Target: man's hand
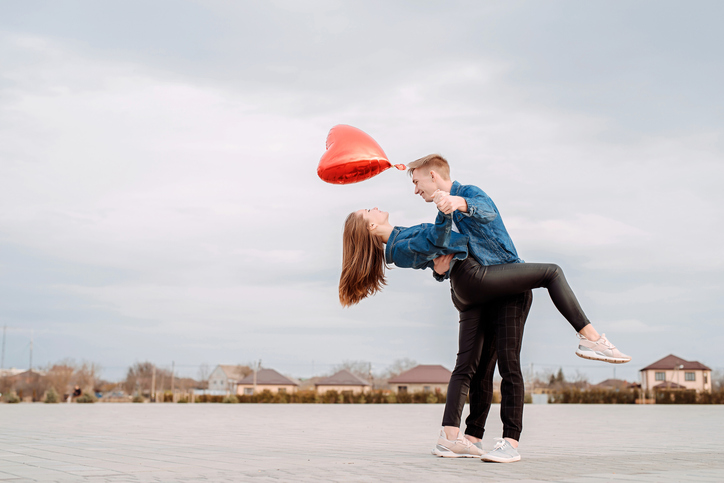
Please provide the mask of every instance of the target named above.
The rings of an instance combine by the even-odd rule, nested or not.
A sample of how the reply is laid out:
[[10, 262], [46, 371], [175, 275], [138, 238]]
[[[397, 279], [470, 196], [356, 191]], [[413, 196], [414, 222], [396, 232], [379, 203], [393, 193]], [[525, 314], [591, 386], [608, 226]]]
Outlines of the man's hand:
[[453, 258], [454, 254], [447, 254], [436, 258], [433, 260], [434, 264], [434, 271], [440, 275], [444, 275], [450, 268], [450, 264]]
[[449, 214], [457, 210], [463, 212], [467, 212], [467, 203], [464, 198], [457, 196], [452, 196], [447, 192], [437, 190], [433, 195], [433, 199], [438, 209], [445, 214]]

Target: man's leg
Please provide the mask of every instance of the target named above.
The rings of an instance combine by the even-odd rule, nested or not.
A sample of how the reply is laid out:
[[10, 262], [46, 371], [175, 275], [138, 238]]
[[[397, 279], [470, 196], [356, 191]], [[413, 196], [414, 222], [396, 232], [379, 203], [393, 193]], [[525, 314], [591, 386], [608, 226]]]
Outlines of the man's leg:
[[524, 327], [532, 301], [532, 292], [528, 291], [521, 294], [508, 297], [508, 304], [502, 304], [499, 308], [496, 320], [496, 344], [498, 356], [498, 367], [502, 378], [501, 389], [501, 419], [503, 423], [503, 434], [504, 442], [500, 443], [495, 449], [482, 458], [487, 461], [510, 462], [520, 460], [520, 455], [516, 452], [522, 429], [522, 421], [525, 391], [524, 381], [520, 364], [520, 355]]
[[483, 439], [485, 425], [493, 399], [493, 379], [497, 360], [496, 343], [496, 326], [494, 317], [497, 313], [497, 306], [502, 302], [496, 299], [482, 307], [481, 316], [479, 320], [479, 325], [484, 331], [484, 341], [481, 352], [478, 368], [472, 380], [470, 388], [470, 413], [466, 420], [466, 426], [465, 433], [468, 438], [475, 443]]
[[520, 364], [520, 356], [524, 327], [532, 302], [532, 292], [528, 291], [522, 294], [511, 297], [510, 303], [502, 306], [497, 318], [497, 335], [498, 367], [502, 378], [501, 389], [501, 418], [504, 428], [503, 437], [514, 440], [516, 447], [522, 430], [522, 419], [525, 391], [524, 381]]

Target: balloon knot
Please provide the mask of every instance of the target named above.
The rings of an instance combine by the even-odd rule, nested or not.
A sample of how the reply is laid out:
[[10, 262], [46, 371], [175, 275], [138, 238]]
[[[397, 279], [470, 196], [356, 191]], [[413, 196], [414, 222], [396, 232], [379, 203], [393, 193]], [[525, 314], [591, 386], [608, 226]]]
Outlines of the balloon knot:
[[407, 167], [403, 164], [395, 164], [394, 166], [399, 170], [405, 170], [406, 168]]

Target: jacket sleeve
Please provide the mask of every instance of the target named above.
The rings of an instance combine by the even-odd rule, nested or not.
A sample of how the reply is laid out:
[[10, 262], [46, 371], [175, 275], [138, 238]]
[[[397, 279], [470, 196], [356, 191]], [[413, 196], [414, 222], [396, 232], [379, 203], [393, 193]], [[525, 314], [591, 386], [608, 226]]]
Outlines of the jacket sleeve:
[[491, 223], [498, 215], [496, 208], [491, 202], [490, 198], [481, 190], [473, 187], [466, 187], [457, 195], [465, 199], [467, 206], [467, 212], [459, 212], [462, 216], [471, 218], [483, 224]]
[[[439, 211], [434, 224], [435, 234], [436, 239], [434, 243], [436, 246], [445, 248], [450, 246], [452, 227], [452, 214], [445, 214]], [[434, 260], [430, 260], [429, 264], [432, 271], [433, 278], [439, 282], [442, 282], [448, 279], [450, 274], [450, 270], [443, 274], [438, 274], [434, 269]]]
[[452, 214], [445, 214], [439, 211], [438, 212], [430, 239], [431, 243], [437, 247], [446, 248], [450, 245], [452, 226]]

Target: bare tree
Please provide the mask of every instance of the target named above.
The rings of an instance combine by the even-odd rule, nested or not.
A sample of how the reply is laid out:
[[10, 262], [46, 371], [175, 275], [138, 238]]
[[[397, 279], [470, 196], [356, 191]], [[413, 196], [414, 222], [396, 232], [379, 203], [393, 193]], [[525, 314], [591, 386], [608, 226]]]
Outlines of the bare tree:
[[719, 369], [712, 371], [711, 376], [712, 390], [717, 391], [724, 390], [724, 370]]
[[236, 368], [237, 376], [243, 378], [254, 372], [253, 365], [252, 363], [251, 363], [244, 364], [237, 364]]
[[156, 370], [157, 392], [162, 392], [167, 378], [170, 382], [171, 374], [171, 370], [156, 368], [153, 363], [147, 361], [140, 363], [136, 363], [128, 369], [127, 375], [124, 384], [125, 391], [129, 394], [133, 394], [137, 392], [150, 395], [154, 369]]
[[418, 365], [416, 361], [412, 359], [408, 358], [402, 358], [400, 359], [396, 359], [392, 364], [387, 367], [386, 378], [389, 379], [398, 375]]
[[370, 374], [370, 364], [368, 361], [354, 360], [346, 360], [339, 364], [332, 367], [332, 373], [335, 373], [341, 370], [347, 370], [352, 373], [364, 379], [368, 379]]
[[76, 370], [76, 363], [70, 359], [65, 359], [48, 367], [46, 370], [46, 379], [48, 382], [48, 386], [53, 388], [61, 397], [70, 393], [70, 386]]
[[210, 373], [210, 368], [206, 363], [202, 363], [199, 367], [197, 375], [200, 388], [203, 389], [208, 389], [208, 380]]
[[74, 376], [74, 382], [80, 387], [83, 392], [94, 392], [96, 383], [99, 377], [101, 368], [98, 364], [90, 362], [84, 361], [77, 369]]
[[590, 385], [587, 375], [576, 369], [571, 385], [579, 389], [587, 389]]

